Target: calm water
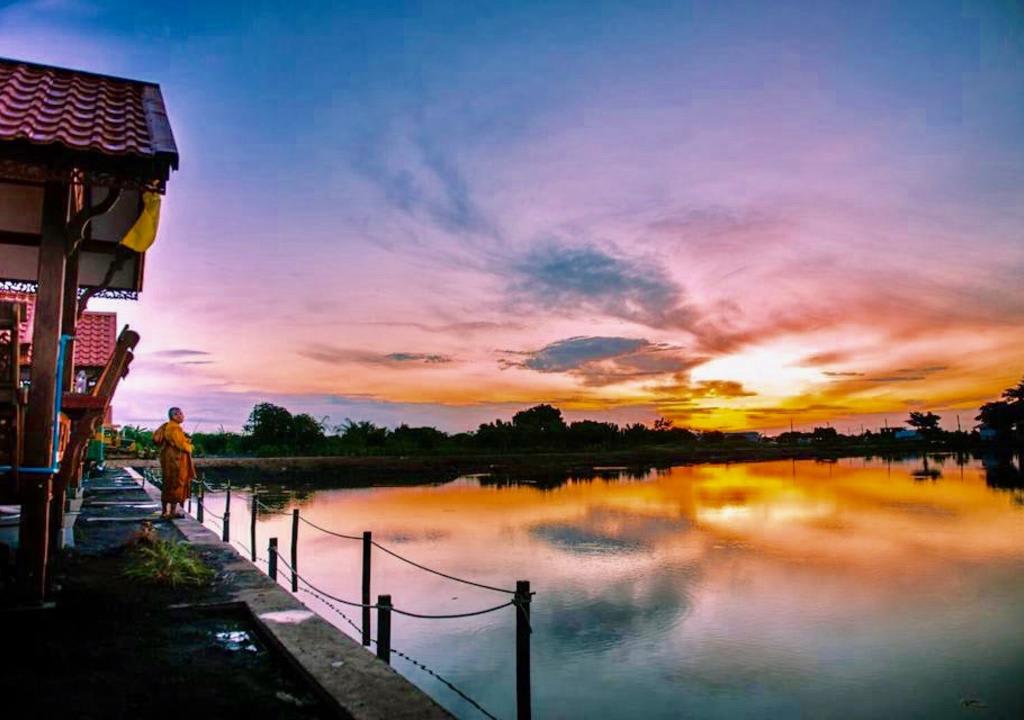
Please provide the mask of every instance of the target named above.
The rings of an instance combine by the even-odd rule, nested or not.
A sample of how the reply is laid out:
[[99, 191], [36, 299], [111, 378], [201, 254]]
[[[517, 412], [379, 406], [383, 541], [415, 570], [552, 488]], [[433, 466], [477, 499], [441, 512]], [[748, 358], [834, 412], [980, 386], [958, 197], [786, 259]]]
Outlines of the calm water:
[[[809, 461], [679, 467], [636, 476], [613, 470], [550, 488], [493, 482], [489, 477], [465, 477], [443, 485], [391, 488], [323, 490], [278, 498], [280, 508], [300, 507], [304, 518], [344, 533], [372, 529], [376, 540], [422, 563], [489, 584], [514, 588], [515, 579], [530, 579], [536, 594], [533, 611], [534, 709], [537, 718], [694, 718], [1024, 717], [1024, 497], [1015, 466], [987, 471], [981, 464], [914, 460], [897, 463], [851, 459], [828, 464]], [[501, 718], [514, 717], [514, 610], [443, 622], [395, 617], [392, 644], [448, 677]], [[428, 575], [375, 551], [373, 593], [390, 593], [396, 606], [423, 613], [464, 612], [503, 602], [505, 597]], [[359, 543], [331, 538], [302, 525], [300, 562], [302, 574], [337, 596], [359, 599]], [[481, 717], [448, 689], [398, 657], [394, 666], [462, 718]], [[288, 554], [289, 518], [271, 517], [259, 522], [260, 545], [275, 534]], [[303, 594], [302, 599], [351, 634], [351, 628]], [[246, 526], [236, 505], [236, 528]]]

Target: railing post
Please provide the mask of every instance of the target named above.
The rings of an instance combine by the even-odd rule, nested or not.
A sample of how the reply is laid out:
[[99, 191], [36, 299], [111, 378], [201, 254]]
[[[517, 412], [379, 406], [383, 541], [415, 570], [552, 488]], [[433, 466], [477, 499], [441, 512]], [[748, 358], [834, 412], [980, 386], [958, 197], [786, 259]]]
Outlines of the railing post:
[[277, 538], [270, 538], [268, 548], [268, 574], [270, 578], [276, 582], [277, 576], [277, 556], [278, 552], [277, 547], [278, 543]]
[[190, 485], [189, 492], [187, 500], [187, 510], [188, 514], [192, 515], [192, 497], [195, 492], [195, 483], [194, 479], [189, 481]]
[[299, 509], [294, 507], [292, 515], [291, 552], [291, 562], [292, 574], [291, 585], [293, 594], [298, 592], [298, 543]]
[[371, 618], [370, 610], [371, 576], [371, 563], [372, 533], [368, 531], [363, 531], [362, 583], [362, 645], [369, 647], [371, 634], [370, 628]]
[[258, 512], [258, 496], [254, 487], [251, 499], [250, 522], [250, 547], [252, 556], [251, 559], [255, 564], [257, 558], [256, 547], [256, 543], [257, 539], [256, 535], [256, 531]]
[[230, 529], [231, 507], [231, 484], [229, 480], [226, 486], [225, 503], [225, 508], [223, 518], [223, 529], [222, 538], [223, 542], [230, 542]]
[[391, 655], [391, 614], [392, 602], [390, 594], [383, 594], [378, 596], [377, 605], [377, 657], [389, 664]]
[[516, 608], [516, 695], [517, 720], [530, 720], [532, 716], [531, 701], [530, 612], [531, 595], [529, 581], [517, 581], [514, 603]]
[[198, 482], [197, 513], [196, 519], [201, 523], [204, 523], [204, 506], [205, 484], [200, 479]]

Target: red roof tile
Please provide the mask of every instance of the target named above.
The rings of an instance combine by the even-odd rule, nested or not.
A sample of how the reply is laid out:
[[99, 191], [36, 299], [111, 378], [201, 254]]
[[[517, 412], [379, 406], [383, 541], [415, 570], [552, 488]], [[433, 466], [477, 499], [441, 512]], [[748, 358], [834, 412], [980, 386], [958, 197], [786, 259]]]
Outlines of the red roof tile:
[[74, 361], [75, 367], [104, 367], [114, 351], [116, 345], [117, 331], [117, 318], [116, 313], [108, 312], [85, 312], [77, 325], [74, 349]]
[[[85, 312], [78, 323], [76, 330], [74, 363], [75, 367], [104, 367], [116, 348], [117, 330], [117, 313], [107, 312]], [[24, 303], [27, 309], [25, 320], [21, 325], [20, 340], [23, 345], [31, 343], [32, 333], [32, 324], [35, 296], [27, 293], [0, 291], [0, 301]], [[27, 363], [31, 361], [31, 352], [22, 360]]]
[[20, 142], [112, 156], [134, 156], [149, 160], [160, 156], [173, 168], [177, 169], [177, 153], [159, 87], [153, 84], [0, 58], [0, 141]]

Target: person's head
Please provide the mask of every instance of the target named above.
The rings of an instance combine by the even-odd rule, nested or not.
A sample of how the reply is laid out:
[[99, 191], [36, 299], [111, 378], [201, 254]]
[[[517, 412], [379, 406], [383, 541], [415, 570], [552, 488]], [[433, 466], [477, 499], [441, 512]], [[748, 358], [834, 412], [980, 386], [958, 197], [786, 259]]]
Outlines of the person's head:
[[183, 422], [185, 418], [183, 411], [178, 407], [171, 407], [168, 412], [169, 419], [179, 423]]

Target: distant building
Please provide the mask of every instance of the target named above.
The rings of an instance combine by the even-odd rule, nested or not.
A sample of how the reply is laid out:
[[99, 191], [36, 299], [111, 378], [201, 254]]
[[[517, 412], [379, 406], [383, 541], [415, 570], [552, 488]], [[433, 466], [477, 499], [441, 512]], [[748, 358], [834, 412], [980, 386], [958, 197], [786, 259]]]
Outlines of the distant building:
[[979, 426], [979, 439], [982, 441], [993, 441], [997, 439], [999, 434], [997, 430], [985, 425]]
[[894, 439], [899, 440], [913, 440], [920, 439], [921, 435], [916, 429], [897, 429], [893, 435]]

